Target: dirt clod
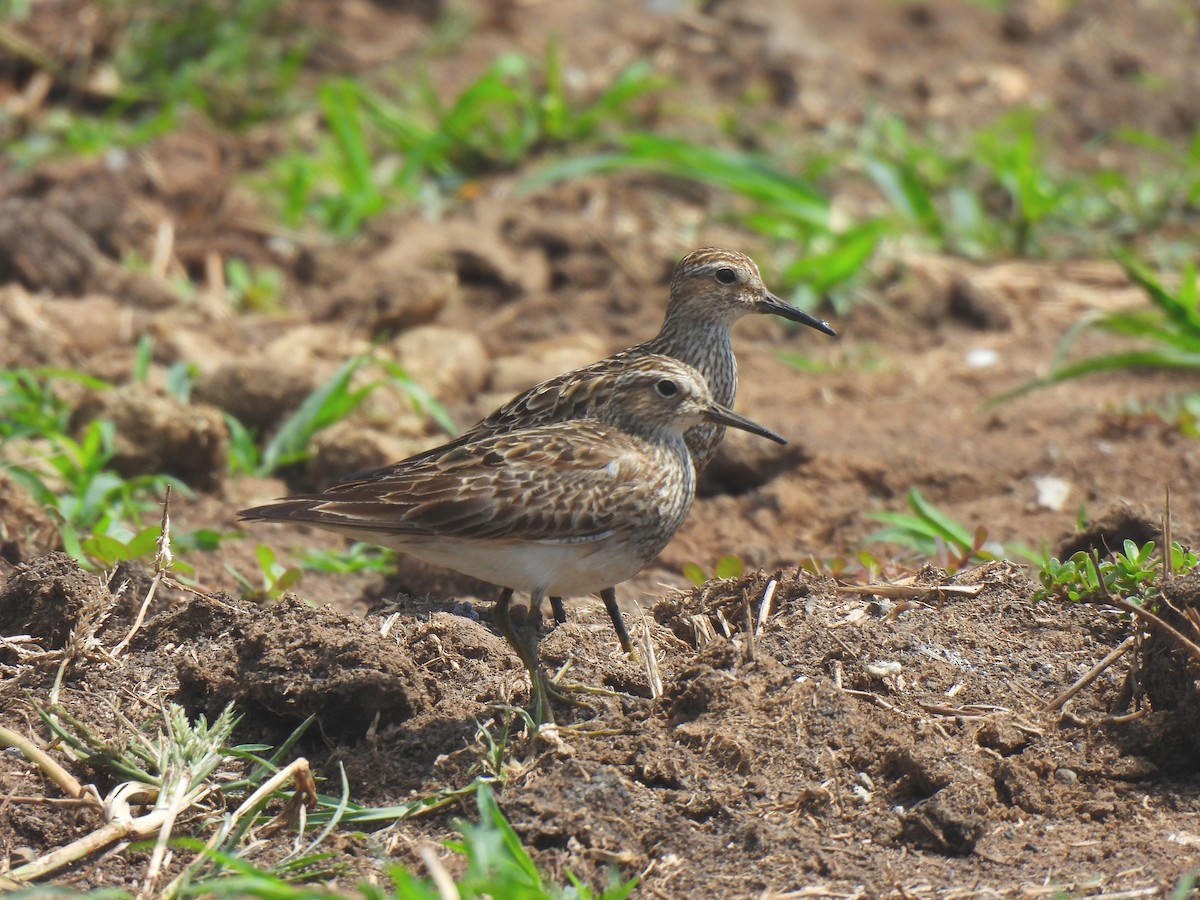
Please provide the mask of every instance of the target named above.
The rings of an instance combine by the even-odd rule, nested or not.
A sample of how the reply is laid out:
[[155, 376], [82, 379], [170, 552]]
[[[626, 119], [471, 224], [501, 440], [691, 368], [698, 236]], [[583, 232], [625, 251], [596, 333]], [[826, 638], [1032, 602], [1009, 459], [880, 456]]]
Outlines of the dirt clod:
[[115, 453], [110, 464], [116, 472], [127, 478], [162, 473], [176, 476], [189, 484], [205, 490], [214, 490], [223, 480], [227, 463], [228, 429], [220, 411], [215, 407], [199, 404], [184, 404], [140, 384], [133, 384], [95, 393], [75, 410], [72, 416], [72, 428], [78, 430], [98, 419], [113, 423], [115, 435]]
[[0, 595], [0, 635], [26, 634], [44, 641], [44, 649], [61, 649], [71, 633], [78, 626], [81, 613], [106, 602], [108, 592], [96, 575], [86, 572], [66, 553], [56, 552], [20, 566], [9, 579]]
[[180, 699], [191, 709], [213, 715], [230, 703], [255, 712], [282, 727], [297, 724], [310, 715], [315, 715], [323, 733], [332, 740], [358, 741], [368, 730], [400, 723], [422, 710], [429, 702], [421, 677], [408, 657], [368, 621], [353, 621], [325, 609], [315, 609], [290, 596], [264, 609], [215, 612], [209, 603], [198, 599], [174, 616], [170, 629], [189, 635], [189, 644], [208, 644], [204, 653], [183, 654], [179, 672]]

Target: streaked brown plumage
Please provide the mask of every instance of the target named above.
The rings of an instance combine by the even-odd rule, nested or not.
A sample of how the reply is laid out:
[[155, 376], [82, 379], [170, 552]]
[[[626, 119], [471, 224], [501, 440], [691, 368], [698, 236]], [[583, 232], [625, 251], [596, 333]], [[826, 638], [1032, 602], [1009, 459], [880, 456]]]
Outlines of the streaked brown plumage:
[[[547, 380], [512, 399], [466, 431], [453, 443], [460, 444], [533, 426], [588, 417], [609, 401], [617, 375], [633, 363], [653, 355], [665, 355], [682, 361], [701, 372], [715, 401], [728, 408], [733, 406], [738, 384], [737, 365], [732, 348], [730, 329], [739, 319], [749, 314], [772, 314], [799, 322], [831, 335], [837, 334], [828, 324], [786, 303], [768, 291], [754, 262], [741, 252], [707, 247], [688, 254], [677, 265], [670, 283], [670, 296], [663, 324], [657, 336], [605, 359]], [[688, 429], [685, 439], [697, 473], [708, 464], [724, 434], [724, 426], [704, 422]], [[599, 591], [625, 653], [631, 651], [632, 645], [611, 586]], [[565, 612], [560, 597], [551, 595], [556, 621], [565, 622]]]
[[[695, 470], [684, 439], [685, 431], [702, 421], [737, 427], [783, 443], [784, 439], [715, 403], [697, 371], [668, 356], [645, 355], [613, 375], [607, 401], [596, 409], [594, 418], [551, 423], [449, 444], [316, 494], [298, 496], [240, 512], [242, 519], [300, 521], [394, 549], [508, 588], [497, 609], [497, 623], [529, 669], [541, 707], [546, 686], [536, 660], [538, 605], [545, 594], [582, 594], [607, 588], [634, 575], [658, 554], [682, 524], [695, 494]], [[531, 594], [531, 611], [523, 636], [518, 635], [508, 615], [508, 601], [514, 589]]]

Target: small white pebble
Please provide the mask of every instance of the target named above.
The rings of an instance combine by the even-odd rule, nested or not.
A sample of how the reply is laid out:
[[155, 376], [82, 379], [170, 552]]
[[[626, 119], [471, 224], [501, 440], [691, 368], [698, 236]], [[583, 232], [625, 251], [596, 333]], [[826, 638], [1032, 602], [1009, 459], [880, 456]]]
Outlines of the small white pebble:
[[867, 664], [866, 669], [867, 673], [875, 678], [883, 678], [900, 674], [902, 670], [902, 666], [899, 662], [893, 661], [881, 661]]
[[1036, 493], [1036, 502], [1039, 507], [1053, 511], [1061, 511], [1069, 498], [1072, 486], [1070, 482], [1065, 479], [1054, 476], [1040, 475], [1032, 478]]
[[999, 357], [997, 351], [987, 348], [977, 348], [970, 351], [966, 354], [966, 363], [970, 369], [980, 369], [989, 368], [997, 364]]

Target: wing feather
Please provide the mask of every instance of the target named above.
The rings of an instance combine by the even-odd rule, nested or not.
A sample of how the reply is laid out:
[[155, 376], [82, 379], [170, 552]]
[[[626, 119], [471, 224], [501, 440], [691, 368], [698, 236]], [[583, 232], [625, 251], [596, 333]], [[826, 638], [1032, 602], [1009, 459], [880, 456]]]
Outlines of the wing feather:
[[601, 539], [620, 527], [622, 511], [651, 500], [652, 487], [645, 480], [645, 449], [634, 437], [585, 420], [534, 427], [512, 434], [500, 434], [448, 446], [334, 486], [322, 493], [303, 496], [246, 511], [242, 517], [313, 522], [328, 528], [396, 535], [447, 536], [474, 539], [581, 542]]

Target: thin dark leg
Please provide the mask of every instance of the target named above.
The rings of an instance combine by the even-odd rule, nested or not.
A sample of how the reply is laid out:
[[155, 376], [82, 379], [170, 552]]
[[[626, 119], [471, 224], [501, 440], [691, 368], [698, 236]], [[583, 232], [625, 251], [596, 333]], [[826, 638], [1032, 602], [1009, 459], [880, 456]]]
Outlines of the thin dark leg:
[[553, 612], [555, 622], [560, 625], [567, 623], [567, 617], [563, 598], [559, 597], [551, 597], [550, 600]]
[[538, 724], [554, 721], [550, 700], [561, 698], [561, 693], [552, 685], [540, 666], [537, 651], [537, 645], [540, 638], [540, 601], [543, 595], [536, 591], [531, 598], [530, 609], [525, 621], [520, 628], [516, 627], [511, 619], [509, 607], [514, 593], [512, 589], [504, 588], [501, 593], [494, 608], [494, 620], [502, 635], [518, 655], [530, 678], [532, 690], [534, 720]]
[[529, 613], [519, 632], [519, 637], [522, 647], [518, 650], [527, 668], [531, 681], [534, 704], [533, 718], [536, 724], [553, 723], [554, 719], [550, 703], [551, 699], [557, 692], [553, 690], [538, 660], [537, 647], [540, 637], [540, 624], [541, 620], [540, 607], [544, 592], [537, 590], [531, 595]]
[[623, 652], [629, 654], [633, 652], [633, 645], [616, 601], [615, 588], [610, 587], [600, 591], [600, 596], [610, 617]]
[[524, 662], [521, 646], [517, 638], [509, 612], [509, 608], [514, 592], [509, 588], [504, 588], [494, 607], [493, 614], [495, 623], [502, 635], [518, 653]]

